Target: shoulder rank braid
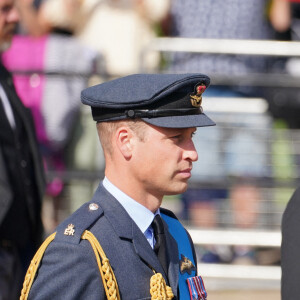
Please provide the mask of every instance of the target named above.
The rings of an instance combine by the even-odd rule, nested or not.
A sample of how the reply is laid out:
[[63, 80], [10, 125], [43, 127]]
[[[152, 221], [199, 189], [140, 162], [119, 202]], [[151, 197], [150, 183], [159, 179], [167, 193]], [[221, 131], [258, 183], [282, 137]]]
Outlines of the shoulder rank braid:
[[56, 233], [57, 232], [55, 232], [46, 239], [40, 247], [32, 259], [24, 279], [23, 287], [21, 293], [20, 300], [26, 300], [28, 297], [30, 289], [32, 285], [39, 265], [45, 251], [49, 244], [54, 240]]
[[[91, 232], [86, 230], [82, 235], [81, 238], [89, 241], [92, 247], [95, 254], [100, 273], [105, 290], [106, 296], [108, 300], [121, 300], [120, 296], [117, 281], [108, 259], [105, 254], [100, 244], [96, 238]], [[40, 247], [33, 258], [28, 269], [24, 280], [23, 287], [21, 293], [20, 300], [27, 300], [32, 285], [37, 271], [44, 254], [49, 244], [55, 239], [56, 231], [46, 239]], [[150, 282], [150, 288], [151, 300], [171, 300], [174, 296], [170, 287], [166, 285], [166, 283], [163, 277], [160, 273], [156, 273], [151, 277]]]

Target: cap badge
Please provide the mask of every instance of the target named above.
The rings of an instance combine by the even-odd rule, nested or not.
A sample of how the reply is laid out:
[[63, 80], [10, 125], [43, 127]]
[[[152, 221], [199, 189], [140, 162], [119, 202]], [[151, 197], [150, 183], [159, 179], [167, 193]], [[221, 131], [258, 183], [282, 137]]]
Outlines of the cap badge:
[[180, 270], [181, 274], [184, 274], [186, 272], [190, 275], [192, 271], [196, 270], [195, 266], [194, 265], [191, 260], [188, 259], [188, 258], [181, 254], [180, 266]]
[[195, 91], [194, 93], [190, 95], [191, 99], [191, 102], [192, 106], [196, 107], [200, 107], [202, 102], [202, 95], [206, 88], [207, 87], [203, 84], [199, 84], [195, 89]]
[[75, 226], [73, 224], [69, 224], [67, 228], [65, 229], [64, 234], [65, 235], [69, 236], [73, 236], [75, 232], [75, 228], [74, 230]]

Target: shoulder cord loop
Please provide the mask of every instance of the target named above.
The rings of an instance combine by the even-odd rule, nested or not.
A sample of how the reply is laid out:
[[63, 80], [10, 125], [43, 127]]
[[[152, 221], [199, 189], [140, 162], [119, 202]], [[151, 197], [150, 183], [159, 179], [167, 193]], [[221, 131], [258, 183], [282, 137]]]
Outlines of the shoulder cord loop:
[[50, 243], [54, 240], [56, 233], [56, 232], [52, 234], [43, 242], [43, 243], [38, 250], [31, 261], [30, 265], [25, 276], [23, 286], [20, 297], [20, 300], [27, 300], [29, 293], [30, 290], [34, 280], [38, 267], [46, 249]]
[[[109, 261], [104, 252], [98, 241], [92, 233], [86, 230], [81, 237], [81, 238], [89, 241], [94, 251], [99, 269], [103, 284], [106, 294], [108, 300], [120, 300], [119, 290], [115, 276], [110, 266]], [[54, 240], [56, 233], [54, 233], [48, 237], [39, 248], [31, 262], [24, 279], [23, 287], [21, 293], [20, 300], [27, 300], [33, 282], [41, 260], [48, 245]]]
[[[120, 300], [119, 290], [116, 278], [108, 260], [100, 244], [96, 238], [91, 232], [86, 230], [82, 235], [81, 238], [89, 241], [92, 247], [95, 254], [100, 273], [105, 290], [106, 294], [108, 300]], [[43, 243], [38, 250], [34, 256], [26, 273], [21, 293], [20, 300], [27, 300], [32, 285], [37, 271], [44, 254], [49, 244], [55, 239], [56, 232], [48, 237]], [[162, 274], [156, 273], [151, 277], [150, 282], [150, 292], [152, 300], [160, 299], [165, 300], [171, 300], [174, 296], [171, 288], [167, 286]]]
[[106, 294], [108, 300], [120, 300], [119, 290], [116, 278], [109, 262], [109, 260], [106, 256], [105, 253], [100, 245], [100, 244], [96, 238], [91, 232], [86, 230], [83, 234], [81, 238], [89, 241], [94, 251], [99, 269], [103, 284]]

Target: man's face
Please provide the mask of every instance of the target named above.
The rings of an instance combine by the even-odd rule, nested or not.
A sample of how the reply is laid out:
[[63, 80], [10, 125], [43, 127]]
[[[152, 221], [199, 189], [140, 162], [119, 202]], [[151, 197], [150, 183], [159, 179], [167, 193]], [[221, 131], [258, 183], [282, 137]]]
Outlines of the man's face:
[[146, 124], [145, 136], [143, 140], [136, 139], [136, 145], [133, 156], [135, 177], [137, 180], [137, 185], [145, 191], [160, 198], [166, 195], [178, 194], [184, 192], [187, 188], [187, 180], [191, 177], [192, 163], [198, 159], [198, 156], [192, 140], [192, 137], [196, 130], [196, 128], [175, 129], [158, 127]]
[[14, 5], [14, 0], [0, 0], [0, 50], [4, 50], [9, 47], [10, 44], [13, 36], [16, 25], [19, 20], [19, 16], [17, 11]]

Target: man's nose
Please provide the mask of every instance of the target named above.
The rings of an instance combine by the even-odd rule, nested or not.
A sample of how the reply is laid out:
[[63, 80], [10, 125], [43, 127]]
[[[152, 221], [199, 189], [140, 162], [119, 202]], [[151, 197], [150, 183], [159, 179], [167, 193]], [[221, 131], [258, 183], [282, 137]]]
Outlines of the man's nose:
[[184, 152], [184, 159], [188, 159], [192, 161], [197, 161], [198, 159], [198, 154], [196, 149], [192, 140], [188, 143], [188, 144]]

